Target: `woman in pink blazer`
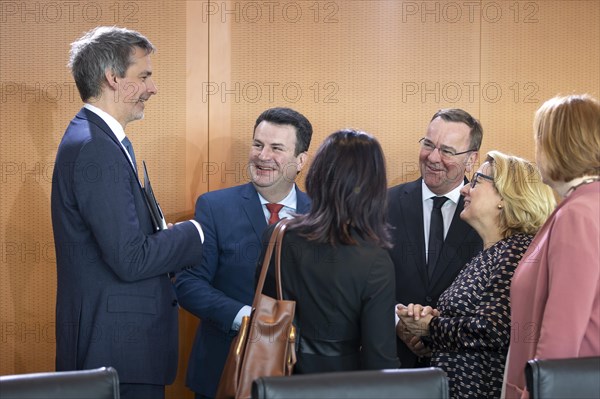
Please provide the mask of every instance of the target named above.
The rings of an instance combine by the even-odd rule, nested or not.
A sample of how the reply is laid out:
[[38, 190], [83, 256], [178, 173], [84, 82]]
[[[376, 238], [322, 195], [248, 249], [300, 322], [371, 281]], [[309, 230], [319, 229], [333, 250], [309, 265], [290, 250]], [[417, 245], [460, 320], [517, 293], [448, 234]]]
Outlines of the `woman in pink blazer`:
[[587, 95], [574, 95], [566, 97], [556, 97], [543, 104], [535, 115], [534, 128], [537, 162], [545, 183], [551, 186], [563, 200], [537, 234], [517, 268], [511, 283], [511, 312], [512, 334], [508, 360], [505, 390], [507, 398], [528, 398], [525, 386], [524, 368], [528, 360], [535, 358], [543, 359], [600, 356], [600, 101]]

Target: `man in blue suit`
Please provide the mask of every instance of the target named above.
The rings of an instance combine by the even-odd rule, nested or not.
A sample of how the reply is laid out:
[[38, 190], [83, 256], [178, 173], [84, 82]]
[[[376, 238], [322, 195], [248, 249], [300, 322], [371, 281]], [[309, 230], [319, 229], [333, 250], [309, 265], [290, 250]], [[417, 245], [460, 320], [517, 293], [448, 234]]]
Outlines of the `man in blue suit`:
[[143, 118], [145, 104], [158, 90], [152, 79], [151, 54], [155, 47], [138, 32], [112, 27], [99, 27], [89, 32], [72, 44], [70, 66], [84, 106], [68, 126], [58, 149], [53, 177], [51, 209], [57, 260], [56, 367], [58, 371], [87, 369], [110, 365], [119, 372], [121, 398], [164, 398], [166, 385], [174, 382], [178, 361], [178, 311], [175, 293], [168, 274], [193, 266], [202, 255], [203, 232], [196, 221], [183, 222], [162, 231], [156, 231], [145, 195], [138, 179], [133, 149], [124, 131], [128, 123]]
[[297, 213], [306, 213], [310, 208], [309, 198], [295, 186], [295, 178], [307, 162], [307, 152], [312, 134], [312, 125], [302, 114], [288, 108], [273, 108], [263, 112], [255, 122], [253, 140], [249, 156], [250, 183], [230, 188], [207, 193], [199, 197], [196, 204], [196, 220], [201, 223], [205, 234], [204, 249], [201, 266], [178, 273], [176, 280], [177, 294], [181, 306], [201, 319], [188, 365], [187, 384], [196, 394], [196, 398], [214, 398], [231, 342], [238, 331], [243, 316], [249, 315], [254, 294], [255, 271], [262, 248], [262, 234], [268, 224]]

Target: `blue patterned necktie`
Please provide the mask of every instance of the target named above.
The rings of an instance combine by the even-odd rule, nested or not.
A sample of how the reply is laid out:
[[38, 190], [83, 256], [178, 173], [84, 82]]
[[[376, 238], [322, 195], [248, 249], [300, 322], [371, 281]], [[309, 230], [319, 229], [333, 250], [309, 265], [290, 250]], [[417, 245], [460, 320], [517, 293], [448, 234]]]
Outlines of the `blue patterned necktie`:
[[131, 158], [134, 170], [137, 176], [137, 165], [135, 155], [132, 144], [129, 139], [126, 136], [122, 141], [123, 146], [125, 147], [129, 154]]

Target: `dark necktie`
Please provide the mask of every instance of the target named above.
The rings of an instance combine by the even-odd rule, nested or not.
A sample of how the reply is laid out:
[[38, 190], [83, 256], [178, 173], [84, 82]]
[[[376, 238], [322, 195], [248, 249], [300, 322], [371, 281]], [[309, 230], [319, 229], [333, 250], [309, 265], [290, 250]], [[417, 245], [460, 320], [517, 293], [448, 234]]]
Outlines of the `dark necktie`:
[[123, 146], [125, 147], [129, 154], [130, 155], [134, 170], [137, 176], [137, 165], [135, 156], [132, 144], [129, 139], [126, 136], [122, 141]]
[[267, 203], [266, 206], [270, 213], [270, 217], [268, 221], [269, 226], [271, 224], [277, 223], [280, 219], [279, 215], [279, 211], [283, 208], [282, 204], [271, 203]]
[[433, 206], [431, 214], [430, 227], [428, 245], [428, 266], [427, 268], [429, 277], [431, 278], [433, 274], [441, 252], [444, 240], [444, 227], [441, 209], [444, 204], [448, 199], [445, 195], [441, 197], [433, 197]]

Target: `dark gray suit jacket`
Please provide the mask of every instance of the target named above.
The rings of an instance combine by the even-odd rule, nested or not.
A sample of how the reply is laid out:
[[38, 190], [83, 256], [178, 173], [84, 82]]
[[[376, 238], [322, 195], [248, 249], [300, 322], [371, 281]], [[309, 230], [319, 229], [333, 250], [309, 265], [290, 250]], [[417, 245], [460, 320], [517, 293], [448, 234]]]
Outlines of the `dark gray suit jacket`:
[[[459, 201], [444, 243], [444, 246], [434, 273], [431, 279], [427, 276], [423, 222], [422, 189], [421, 185], [422, 179], [392, 187], [388, 193], [388, 221], [393, 228], [392, 233], [394, 247], [389, 251], [396, 270], [396, 298], [398, 302], [403, 304], [416, 303], [435, 307], [438, 297], [449, 286], [466, 263], [482, 249], [482, 241], [478, 234], [465, 222], [461, 220], [459, 216], [464, 204], [462, 195]], [[403, 367], [410, 368], [415, 367], [417, 358], [402, 341], [398, 339], [398, 354]]]
[[106, 123], [96, 114], [83, 108], [70, 123], [58, 148], [52, 186], [51, 207], [57, 262], [56, 348], [56, 369], [60, 371], [113, 366], [118, 372], [121, 383], [171, 384], [176, 376], [178, 351], [178, 311], [175, 293], [167, 274], [195, 264], [202, 256], [202, 244], [196, 227], [190, 222], [181, 223], [168, 230], [154, 233], [150, 215], [138, 180], [124, 150]]
[[[316, 243], [300, 236], [295, 230], [289, 230], [284, 235], [281, 258], [281, 268], [283, 299], [296, 301], [295, 325], [298, 329], [298, 342], [297, 361], [294, 373], [298, 374], [375, 369], [394, 369], [400, 366], [396, 353], [396, 335], [394, 331], [395, 288], [394, 279], [394, 269], [388, 251], [360, 237], [356, 231], [352, 231], [353, 238], [357, 241], [357, 245], [333, 245]], [[277, 298], [274, 261], [271, 261], [263, 292], [273, 298]], [[274, 227], [270, 227], [263, 237], [265, 249]], [[257, 281], [260, 273], [257, 269]]]

